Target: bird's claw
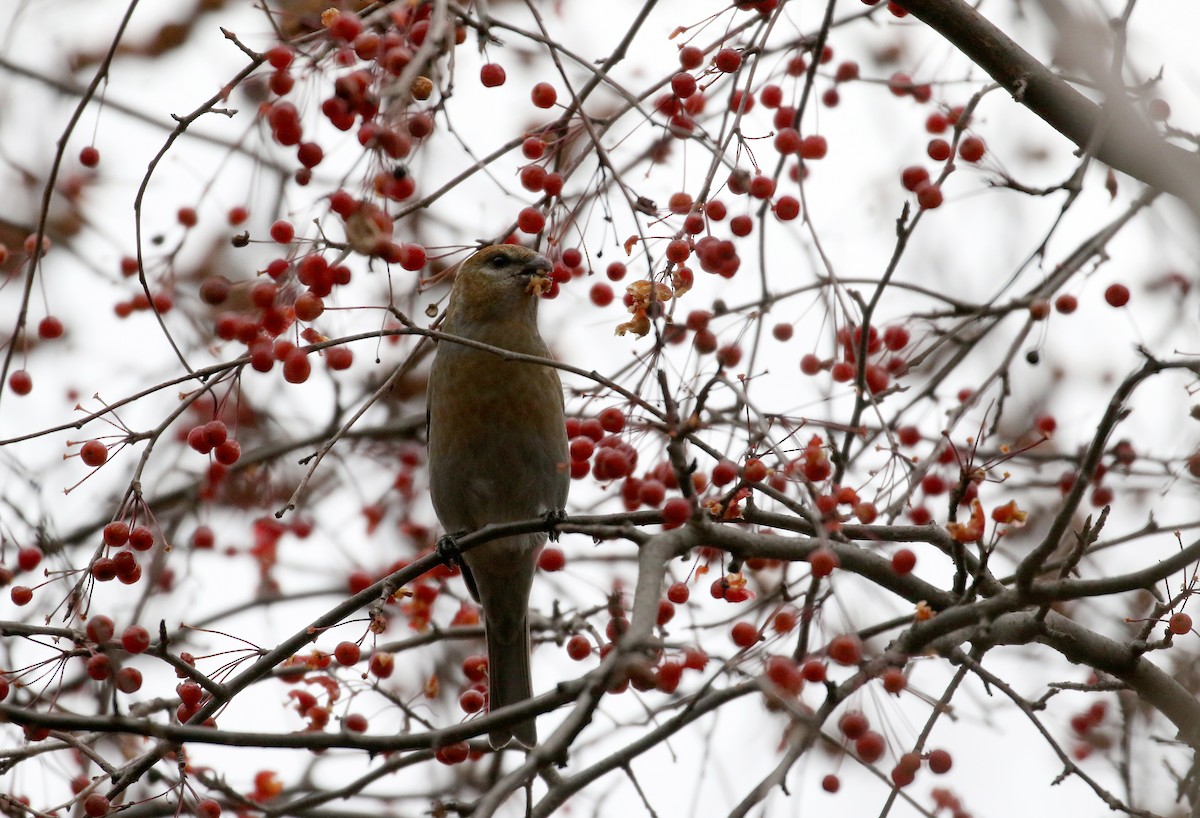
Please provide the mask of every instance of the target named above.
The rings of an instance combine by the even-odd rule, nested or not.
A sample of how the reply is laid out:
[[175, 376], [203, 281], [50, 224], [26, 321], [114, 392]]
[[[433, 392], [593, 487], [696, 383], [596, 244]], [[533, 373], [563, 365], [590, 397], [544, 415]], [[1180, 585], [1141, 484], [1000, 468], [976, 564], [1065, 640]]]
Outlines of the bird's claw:
[[441, 558], [448, 564], [457, 565], [460, 569], [464, 568], [463, 556], [456, 538], [462, 534], [455, 534], [447, 533], [438, 540], [435, 549], [437, 554]]
[[[548, 526], [556, 526], [565, 520], [567, 515], [565, 509], [559, 508], [547, 512], [544, 519]], [[559, 542], [560, 533], [557, 528], [551, 527], [548, 532], [548, 537], [551, 542]]]

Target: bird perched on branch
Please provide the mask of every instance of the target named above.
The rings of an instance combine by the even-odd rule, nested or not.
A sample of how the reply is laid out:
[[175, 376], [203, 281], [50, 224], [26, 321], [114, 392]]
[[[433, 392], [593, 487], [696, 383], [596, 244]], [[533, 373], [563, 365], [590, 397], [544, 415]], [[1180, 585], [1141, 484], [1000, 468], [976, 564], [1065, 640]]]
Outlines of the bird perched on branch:
[[[449, 536], [470, 532], [489, 524], [522, 521], [558, 513], [565, 507], [570, 475], [562, 389], [556, 368], [506, 358], [499, 354], [442, 339], [439, 343], [428, 386], [428, 442], [432, 502], [441, 523]], [[463, 263], [455, 279], [441, 331], [505, 350], [549, 359], [550, 354], [536, 327], [539, 294], [549, 281], [550, 262], [532, 250], [514, 244], [484, 247]], [[538, 552], [546, 539], [544, 532], [500, 538], [463, 553], [467, 585], [482, 607], [488, 652], [490, 710], [531, 698], [528, 603]], [[531, 719], [490, 733], [491, 746], [499, 748], [514, 740], [528, 748], [536, 743], [535, 723]]]

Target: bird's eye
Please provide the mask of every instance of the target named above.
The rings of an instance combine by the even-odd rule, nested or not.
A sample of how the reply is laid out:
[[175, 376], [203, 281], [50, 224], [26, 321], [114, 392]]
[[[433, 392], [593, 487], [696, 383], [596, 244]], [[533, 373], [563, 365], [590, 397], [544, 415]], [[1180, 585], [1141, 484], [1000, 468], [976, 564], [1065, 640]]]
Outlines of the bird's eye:
[[509, 263], [509, 259], [505, 256], [501, 255], [497, 255], [492, 258], [490, 262], [491, 266], [498, 268], [506, 267]]

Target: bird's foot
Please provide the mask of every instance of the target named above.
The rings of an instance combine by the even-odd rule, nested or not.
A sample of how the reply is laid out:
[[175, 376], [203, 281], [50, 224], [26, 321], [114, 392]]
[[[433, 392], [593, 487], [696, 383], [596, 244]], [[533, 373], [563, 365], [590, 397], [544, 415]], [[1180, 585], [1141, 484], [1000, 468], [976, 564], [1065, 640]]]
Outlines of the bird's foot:
[[[555, 526], [565, 520], [567, 515], [565, 509], [560, 508], [547, 512], [544, 517], [546, 524], [550, 526]], [[558, 542], [560, 533], [556, 528], [551, 528], [548, 533], [549, 540], [553, 542]]]
[[462, 535], [462, 531], [458, 534], [447, 533], [438, 540], [435, 548], [437, 555], [447, 563], [457, 566], [461, 569], [465, 567], [462, 553], [457, 542], [457, 537]]

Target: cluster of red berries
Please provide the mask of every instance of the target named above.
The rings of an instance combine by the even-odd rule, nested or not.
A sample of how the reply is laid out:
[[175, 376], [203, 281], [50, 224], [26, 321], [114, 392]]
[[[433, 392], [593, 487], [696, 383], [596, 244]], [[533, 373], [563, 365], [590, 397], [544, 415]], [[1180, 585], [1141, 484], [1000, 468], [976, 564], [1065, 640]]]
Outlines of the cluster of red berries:
[[[838, 729], [860, 759], [866, 763], [873, 764], [883, 757], [887, 748], [886, 741], [882, 735], [872, 729], [868, 718], [862, 711], [848, 710], [839, 718]], [[936, 749], [923, 754], [912, 752], [901, 754], [891, 772], [891, 778], [896, 787], [904, 787], [912, 783], [918, 770], [924, 762], [935, 775], [943, 775], [951, 769], [954, 760], [948, 751]], [[836, 775], [826, 775], [822, 783], [823, 790], [832, 793], [837, 792], [840, 787], [840, 782]]]
[[[355, 69], [335, 78], [332, 95], [321, 102], [322, 115], [338, 130], [349, 131], [359, 122], [358, 143], [393, 160], [408, 157], [415, 141], [427, 138], [436, 127], [430, 110], [411, 110], [406, 106], [389, 105], [386, 117], [380, 117], [383, 88], [404, 73], [428, 34], [431, 6], [396, 9], [372, 19], [370, 25], [353, 12], [327, 12], [325, 21], [327, 38], [334, 46], [333, 61], [336, 66]], [[303, 142], [303, 127], [296, 107], [284, 99], [264, 104], [262, 110], [276, 142], [285, 146], [295, 146], [301, 167], [296, 176], [298, 182], [305, 185], [311, 177], [311, 169], [323, 160], [323, 150], [316, 142]], [[273, 70], [267, 85], [277, 97], [287, 96], [295, 85], [290, 70], [297, 55], [291, 47], [281, 44], [267, 51], [266, 58]], [[435, 86], [427, 76], [417, 76], [408, 89], [410, 100], [425, 101], [432, 95]], [[384, 195], [400, 200], [412, 194], [411, 179], [401, 185], [408, 190], [390, 189]], [[466, 41], [466, 28], [455, 28], [456, 45]]]
[[[891, 326], [886, 328], [882, 335], [872, 325], [867, 332], [866, 347], [868, 362], [864, 371], [864, 381], [869, 392], [877, 394], [887, 389], [893, 377], [899, 377], [906, 373], [908, 368], [907, 358], [900, 354], [910, 343], [910, 332], [902, 326]], [[800, 367], [803, 374], [814, 375], [827, 370], [835, 382], [848, 383], [854, 381], [858, 371], [857, 363], [863, 348], [862, 328], [842, 326], [836, 334], [840, 353], [839, 359], [823, 359], [810, 352], [801, 357]]]
[[[927, 117], [925, 125], [926, 131], [935, 136], [928, 143], [926, 153], [933, 161], [946, 162], [945, 173], [953, 172], [954, 166], [950, 161], [952, 153], [952, 145], [939, 135], [952, 128], [965, 128], [969, 122], [964, 118], [964, 106], [954, 106], [943, 112], [934, 112]], [[907, 190], [915, 194], [920, 208], [929, 210], [939, 207], [944, 200], [940, 185], [932, 180], [930, 172], [923, 166], [913, 165], [904, 168], [901, 174], [901, 184]], [[986, 153], [986, 146], [982, 138], [972, 134], [964, 137], [958, 142], [958, 155], [962, 160], [973, 164], [981, 161]]]
[[149, 647], [151, 638], [145, 628], [135, 625], [128, 626], [122, 634], [118, 644], [114, 643], [115, 625], [109, 617], [102, 615], [94, 615], [88, 619], [85, 631], [91, 652], [85, 658], [85, 670], [90, 679], [102, 682], [111, 680], [116, 690], [125, 693], [133, 693], [141, 688], [143, 679], [141, 673], [137, 668], [121, 665], [117, 660], [120, 651], [130, 654], [144, 653]]
[[1093, 703], [1085, 710], [1077, 713], [1071, 717], [1069, 724], [1076, 740], [1071, 753], [1077, 761], [1087, 758], [1096, 748], [1106, 748], [1111, 745], [1111, 737], [1104, 734], [1097, 729], [1103, 723], [1108, 711], [1108, 702], [1100, 700]]
[[[1100, 507], [1109, 505], [1115, 500], [1115, 493], [1112, 487], [1104, 482], [1109, 470], [1109, 465], [1101, 461], [1096, 467], [1090, 478], [1092, 489], [1089, 499], [1093, 506]], [[1113, 461], [1115, 466], [1127, 468], [1136, 460], [1136, 452], [1129, 441], [1120, 441], [1113, 449]], [[1057, 484], [1062, 494], [1066, 496], [1073, 488], [1078, 476], [1075, 471], [1066, 471], [1059, 477]]]
[[583, 420], [572, 418], [567, 419], [567, 428], [572, 479], [581, 479], [590, 473], [599, 481], [606, 482], [627, 477], [636, 469], [638, 455], [635, 448], [618, 436], [625, 426], [625, 414], [619, 409], [611, 407], [601, 411], [597, 417]]
[[[147, 312], [153, 310], [160, 314], [166, 314], [174, 308], [174, 297], [171, 290], [172, 285], [167, 284], [165, 288], [155, 291], [149, 297], [139, 288], [129, 299], [117, 302], [114, 306], [114, 314], [120, 318], [127, 318], [136, 312]], [[132, 256], [123, 256], [118, 267], [123, 278], [131, 278], [137, 275], [139, 271], [138, 260]], [[180, 223], [189, 227], [195, 225], [197, 218], [195, 210], [191, 208], [180, 208], [178, 216]]]
[[103, 529], [102, 537], [105, 548], [104, 555], [96, 559], [91, 566], [91, 574], [97, 581], [104, 582], [116, 579], [125, 584], [134, 584], [141, 578], [142, 570], [134, 552], [146, 552], [153, 548], [155, 540], [154, 532], [147, 525], [137, 524], [135, 520], [132, 525], [122, 520], [117, 520], [107, 524]]
[[[251, 367], [260, 372], [269, 372], [277, 361], [282, 363], [284, 379], [292, 383], [304, 383], [311, 373], [310, 350], [279, 337], [298, 321], [311, 322], [324, 312], [323, 298], [329, 295], [333, 288], [350, 282], [350, 269], [344, 265], [331, 265], [320, 253], [309, 253], [293, 263], [286, 259], [275, 259], [267, 265], [264, 279], [252, 286], [249, 299], [255, 313], [228, 312], [217, 315], [214, 330], [219, 339], [246, 344]], [[215, 276], [203, 281], [199, 296], [210, 306], [219, 306], [228, 300], [232, 285], [225, 277]], [[352, 364], [353, 354], [347, 347], [337, 346], [324, 350], [325, 365], [332, 370], [346, 369]], [[301, 338], [311, 343], [322, 342], [325, 338], [310, 327], [300, 333]], [[293, 296], [295, 288], [288, 278], [294, 275], [296, 281], [308, 289]]]

